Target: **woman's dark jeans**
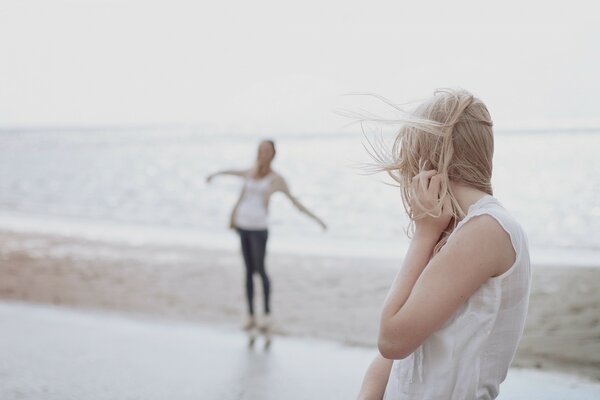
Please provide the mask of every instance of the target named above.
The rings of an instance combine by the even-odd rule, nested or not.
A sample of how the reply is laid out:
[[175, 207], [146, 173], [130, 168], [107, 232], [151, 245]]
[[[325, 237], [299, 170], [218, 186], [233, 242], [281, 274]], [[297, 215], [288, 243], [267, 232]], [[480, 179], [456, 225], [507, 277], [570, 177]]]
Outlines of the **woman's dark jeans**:
[[240, 237], [242, 251], [246, 269], [246, 293], [248, 305], [248, 310], [250, 315], [254, 315], [254, 288], [253, 277], [254, 273], [260, 274], [263, 286], [264, 302], [264, 310], [265, 314], [270, 314], [270, 282], [265, 269], [265, 258], [268, 235], [268, 230], [248, 230], [237, 228], [236, 230]]

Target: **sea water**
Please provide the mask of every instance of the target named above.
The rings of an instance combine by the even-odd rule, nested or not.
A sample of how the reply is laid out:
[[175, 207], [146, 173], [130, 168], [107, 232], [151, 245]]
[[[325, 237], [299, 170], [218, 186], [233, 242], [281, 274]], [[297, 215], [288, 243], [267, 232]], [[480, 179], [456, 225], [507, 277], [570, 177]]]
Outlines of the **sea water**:
[[[64, 234], [113, 240], [234, 249], [238, 247], [235, 234], [227, 228], [230, 212], [243, 185], [239, 177], [219, 176], [207, 185], [206, 175], [220, 170], [249, 168], [255, 160], [260, 136], [208, 134], [197, 128], [164, 128], [72, 129], [7, 131], [0, 132], [0, 229]], [[385, 174], [365, 175], [365, 164], [372, 161], [363, 146], [365, 140], [361, 133], [276, 135], [277, 154], [273, 166], [287, 181], [292, 192], [303, 204], [326, 222], [329, 228], [326, 232], [299, 211], [280, 193], [274, 195], [270, 207], [270, 250], [307, 253], [360, 255], [367, 257], [401, 257], [409, 241], [405, 232], [408, 223], [398, 189]], [[495, 197], [521, 222], [527, 232], [534, 262], [600, 265], [600, 158], [600, 132], [562, 131], [517, 131], [496, 133], [493, 184]]]

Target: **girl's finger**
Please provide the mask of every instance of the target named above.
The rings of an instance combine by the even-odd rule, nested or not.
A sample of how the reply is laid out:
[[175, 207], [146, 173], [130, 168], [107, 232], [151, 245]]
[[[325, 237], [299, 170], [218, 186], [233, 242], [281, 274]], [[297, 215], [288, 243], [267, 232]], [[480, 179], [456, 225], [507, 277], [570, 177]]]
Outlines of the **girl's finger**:
[[452, 213], [452, 206], [450, 198], [450, 196], [446, 196], [444, 203], [442, 207], [442, 214], [445, 215], [451, 215]]
[[429, 181], [431, 177], [435, 175], [438, 172], [435, 170], [428, 170], [420, 173], [420, 178], [419, 178], [421, 190], [424, 192], [422, 193], [427, 193], [429, 185]]
[[429, 196], [433, 198], [434, 199], [438, 199], [438, 195], [440, 190], [442, 178], [442, 174], [437, 174], [433, 176], [432, 176], [429, 183], [428, 192]]
[[411, 186], [412, 193], [412, 197], [415, 198], [416, 198], [418, 194], [419, 180], [417, 179], [413, 179]]

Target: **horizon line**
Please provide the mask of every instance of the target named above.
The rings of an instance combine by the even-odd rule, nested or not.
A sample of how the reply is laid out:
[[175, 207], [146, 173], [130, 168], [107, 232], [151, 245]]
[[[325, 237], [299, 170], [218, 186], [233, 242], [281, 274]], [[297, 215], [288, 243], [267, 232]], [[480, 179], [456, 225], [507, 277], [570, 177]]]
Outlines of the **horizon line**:
[[[251, 132], [244, 130], [225, 132], [215, 129], [212, 124], [194, 123], [128, 123], [120, 124], [117, 123], [113, 124], [87, 124], [77, 125], [73, 124], [57, 125], [30, 125], [0, 126], [0, 134], [9, 133], [27, 133], [46, 132], [51, 133], [85, 131], [93, 132], [100, 131], [153, 130], [162, 129], [195, 130], [203, 129], [205, 134], [229, 136], [234, 135], [239, 136], [264, 135], [264, 133], [258, 132]], [[576, 125], [571, 127], [563, 125], [555, 126], [534, 126], [525, 124], [521, 126], [516, 125], [495, 127], [494, 131], [500, 133], [553, 133], [562, 131], [577, 132], [600, 132], [600, 124], [596, 125]], [[339, 130], [321, 131], [292, 132], [280, 131], [277, 133], [286, 136], [295, 136], [303, 134], [312, 136], [317, 135], [327, 135], [340, 134], [344, 130], [341, 126]]]

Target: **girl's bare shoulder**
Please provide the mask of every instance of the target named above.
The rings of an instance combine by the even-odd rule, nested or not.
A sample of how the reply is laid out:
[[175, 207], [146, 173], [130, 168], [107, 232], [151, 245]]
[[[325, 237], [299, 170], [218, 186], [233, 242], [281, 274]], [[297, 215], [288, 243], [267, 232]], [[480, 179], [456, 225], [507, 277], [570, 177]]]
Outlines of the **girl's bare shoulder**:
[[451, 245], [462, 250], [470, 249], [477, 249], [476, 254], [472, 254], [474, 258], [481, 257], [487, 261], [487, 265], [491, 268], [492, 276], [496, 276], [501, 274], [510, 268], [516, 260], [516, 250], [513, 244], [510, 233], [496, 215], [483, 212], [469, 219], [464, 225], [451, 239]]

